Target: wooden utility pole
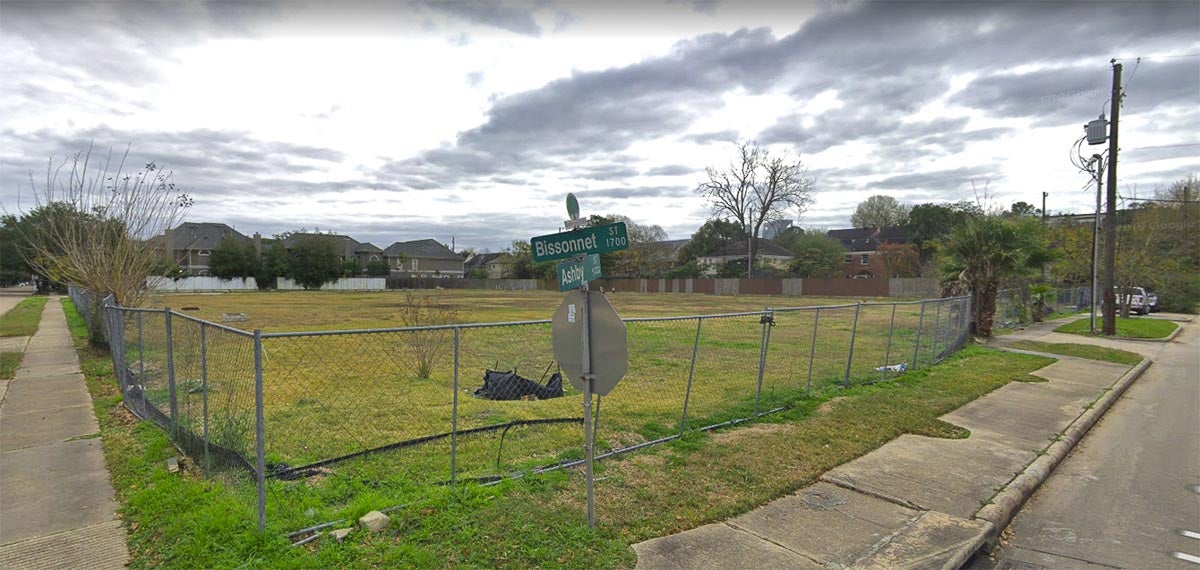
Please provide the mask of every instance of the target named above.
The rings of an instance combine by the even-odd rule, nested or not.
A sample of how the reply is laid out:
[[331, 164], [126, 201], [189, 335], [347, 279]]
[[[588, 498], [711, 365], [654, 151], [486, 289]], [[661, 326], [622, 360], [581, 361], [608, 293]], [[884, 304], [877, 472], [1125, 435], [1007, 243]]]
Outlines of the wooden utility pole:
[[1121, 104], [1121, 77], [1122, 65], [1113, 60], [1113, 82], [1112, 86], [1109, 139], [1108, 175], [1104, 249], [1105, 250], [1103, 287], [1104, 307], [1102, 333], [1108, 336], [1116, 335], [1116, 293], [1114, 289], [1115, 281], [1116, 233], [1117, 218], [1116, 213], [1119, 115]]

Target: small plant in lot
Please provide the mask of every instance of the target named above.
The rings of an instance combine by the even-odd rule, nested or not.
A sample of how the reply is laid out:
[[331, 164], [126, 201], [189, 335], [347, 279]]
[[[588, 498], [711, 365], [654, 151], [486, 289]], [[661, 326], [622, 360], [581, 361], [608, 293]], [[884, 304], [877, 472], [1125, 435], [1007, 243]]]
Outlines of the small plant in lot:
[[[452, 334], [451, 329], [434, 329], [407, 332], [403, 336], [405, 346], [404, 351], [411, 360], [418, 378], [429, 379], [437, 365], [448, 356]], [[458, 310], [453, 306], [436, 304], [427, 296], [419, 297], [408, 293], [399, 308], [399, 318], [404, 327], [424, 327], [457, 323], [460, 317]]]

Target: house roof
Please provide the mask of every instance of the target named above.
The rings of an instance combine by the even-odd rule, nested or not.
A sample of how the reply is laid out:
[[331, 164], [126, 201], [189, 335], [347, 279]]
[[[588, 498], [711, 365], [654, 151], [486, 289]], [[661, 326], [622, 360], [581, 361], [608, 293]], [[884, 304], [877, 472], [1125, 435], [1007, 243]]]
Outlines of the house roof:
[[464, 266], [468, 269], [484, 267], [490, 263], [500, 258], [506, 254], [500, 253], [479, 253], [473, 255], [464, 262]]
[[425, 239], [405, 242], [395, 242], [384, 250], [388, 255], [395, 256], [402, 254], [410, 258], [431, 259], [453, 259], [462, 260], [461, 255], [457, 254], [444, 245], [432, 239]]
[[224, 223], [191, 222], [183, 222], [171, 231], [172, 250], [214, 250], [225, 237], [230, 236], [244, 242], [250, 242], [249, 238]]
[[324, 237], [335, 240], [337, 244], [337, 253], [341, 256], [346, 258], [353, 257], [360, 253], [369, 253], [382, 254], [383, 250], [373, 244], [366, 242], [359, 242], [348, 236], [337, 234], [321, 234], [295, 233], [282, 240], [285, 248], [290, 249], [295, 245], [298, 239], [302, 236], [307, 236], [311, 235]]
[[677, 258], [680, 251], [683, 247], [690, 243], [691, 239], [681, 239], [677, 240], [670, 240], [654, 242], [647, 244], [653, 255], [658, 255], [672, 259]]
[[[762, 256], [794, 257], [794, 253], [782, 246], [770, 241], [759, 239], [757, 242], [757, 249], [756, 254]], [[748, 247], [746, 240], [741, 240], [702, 257], [719, 257], [746, 256]]]
[[908, 243], [910, 239], [905, 228], [898, 226], [888, 226], [880, 228], [858, 228], [830, 230], [826, 233], [828, 237], [838, 240], [847, 251], [874, 251], [879, 245], [887, 243], [894, 244], [901, 244]]

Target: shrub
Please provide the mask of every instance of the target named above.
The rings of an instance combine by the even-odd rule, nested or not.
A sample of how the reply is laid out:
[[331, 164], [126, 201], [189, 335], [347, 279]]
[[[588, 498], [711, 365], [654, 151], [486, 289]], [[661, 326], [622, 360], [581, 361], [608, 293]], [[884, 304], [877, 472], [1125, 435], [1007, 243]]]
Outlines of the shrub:
[[[404, 338], [407, 344], [403, 353], [407, 355], [416, 371], [416, 377], [423, 379], [429, 379], [437, 365], [445, 358], [451, 347], [452, 329], [434, 329], [406, 332]], [[459, 311], [452, 306], [435, 304], [429, 297], [418, 298], [408, 293], [399, 308], [399, 318], [404, 327], [422, 327], [459, 323]]]

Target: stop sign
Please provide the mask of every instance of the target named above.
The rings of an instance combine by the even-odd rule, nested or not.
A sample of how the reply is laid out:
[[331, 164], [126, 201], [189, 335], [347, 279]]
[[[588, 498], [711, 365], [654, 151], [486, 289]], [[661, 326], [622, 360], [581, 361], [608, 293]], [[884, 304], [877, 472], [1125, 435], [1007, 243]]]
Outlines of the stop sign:
[[592, 393], [606, 396], [628, 371], [628, 356], [626, 327], [615, 310], [603, 294], [580, 291], [570, 291], [552, 318], [552, 340], [554, 356], [573, 386], [583, 392], [582, 376], [583, 370], [582, 346], [584, 295], [589, 295], [590, 305], [589, 319], [592, 385]]

